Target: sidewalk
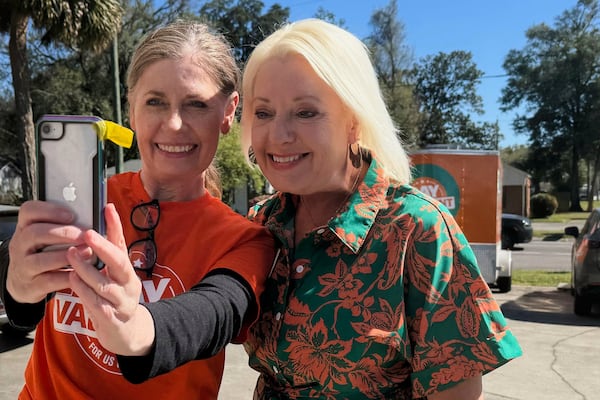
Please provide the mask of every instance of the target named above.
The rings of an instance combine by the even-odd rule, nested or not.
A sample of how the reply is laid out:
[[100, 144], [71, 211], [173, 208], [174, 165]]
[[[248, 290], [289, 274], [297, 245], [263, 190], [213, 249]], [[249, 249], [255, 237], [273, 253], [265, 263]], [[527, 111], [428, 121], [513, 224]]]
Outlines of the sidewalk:
[[[494, 294], [508, 320], [510, 327], [522, 346], [524, 352], [523, 356], [490, 373], [484, 377], [485, 400], [590, 400], [600, 398], [600, 312], [596, 311], [592, 317], [577, 317], [572, 312], [572, 298], [569, 292], [545, 287], [513, 286], [511, 292]], [[242, 346], [229, 345], [227, 351], [226, 368], [219, 400], [246, 400], [252, 398], [252, 393], [257, 374], [247, 366], [247, 359]]]
[[568, 291], [563, 291], [553, 288], [514, 286], [509, 293], [495, 295], [510, 326], [523, 348], [524, 355], [484, 377], [484, 388], [487, 400], [525, 400], [534, 399], [557, 400], [590, 400], [600, 398], [600, 312], [596, 309], [592, 317], [578, 317], [572, 313], [572, 297]]

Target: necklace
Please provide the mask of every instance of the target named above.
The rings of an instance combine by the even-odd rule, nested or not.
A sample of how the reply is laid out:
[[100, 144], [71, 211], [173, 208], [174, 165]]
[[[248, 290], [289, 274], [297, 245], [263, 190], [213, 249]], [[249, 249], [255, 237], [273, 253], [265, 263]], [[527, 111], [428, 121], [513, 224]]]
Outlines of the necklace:
[[[350, 191], [342, 201], [337, 207], [335, 211], [334, 215], [338, 214], [341, 208], [346, 204], [350, 197], [355, 191], [358, 185], [358, 182], [363, 168], [359, 168], [357, 173], [355, 177]], [[321, 226], [315, 220], [313, 216], [309, 206], [303, 196], [298, 196], [300, 197], [300, 201], [305, 208], [309, 219], [313, 227]]]

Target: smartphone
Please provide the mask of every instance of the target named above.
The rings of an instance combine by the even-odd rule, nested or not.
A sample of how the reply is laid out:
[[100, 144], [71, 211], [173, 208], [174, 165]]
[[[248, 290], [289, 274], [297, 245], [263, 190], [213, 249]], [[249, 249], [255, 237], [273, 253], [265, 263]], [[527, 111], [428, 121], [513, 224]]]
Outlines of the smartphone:
[[98, 137], [94, 124], [102, 120], [94, 116], [64, 115], [44, 115], [36, 123], [37, 166], [38, 174], [38, 191], [39, 199], [59, 203], [72, 209], [76, 216], [75, 224], [87, 229], [91, 228], [103, 235], [105, 234], [103, 211], [106, 201], [106, 166], [104, 156], [104, 141]]

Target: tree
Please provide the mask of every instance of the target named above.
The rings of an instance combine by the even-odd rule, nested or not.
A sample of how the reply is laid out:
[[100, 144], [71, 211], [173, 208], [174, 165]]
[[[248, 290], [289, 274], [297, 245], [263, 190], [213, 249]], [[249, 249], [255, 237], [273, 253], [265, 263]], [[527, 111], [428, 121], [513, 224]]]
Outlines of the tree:
[[422, 58], [413, 70], [416, 84], [415, 89], [422, 117], [419, 127], [420, 136], [419, 141], [421, 146], [429, 144], [448, 144], [453, 143], [472, 148], [496, 149], [500, 134], [498, 123], [475, 123], [471, 118], [471, 114], [483, 114], [482, 98], [477, 93], [477, 87], [480, 83], [483, 73], [472, 60], [472, 53], [464, 51], [453, 51], [449, 53], [442, 52]]
[[320, 19], [322, 20], [338, 26], [342, 28], [348, 30], [345, 19], [341, 18], [338, 19], [333, 12], [326, 9], [321, 6], [319, 6], [316, 13], [314, 14], [314, 18]]
[[405, 29], [403, 24], [397, 20], [398, 9], [396, 0], [391, 0], [388, 5], [380, 9], [375, 10], [370, 19], [369, 23], [373, 31], [371, 35], [364, 39], [371, 53], [373, 62], [387, 106], [396, 125], [401, 128], [402, 139], [409, 145], [417, 143], [419, 114], [413, 91], [414, 85], [410, 82], [409, 72], [413, 59], [412, 50], [405, 44]]
[[[598, 29], [598, 0], [579, 0], [577, 5], [556, 18], [554, 27], [541, 24], [529, 28], [526, 33], [527, 43], [522, 50], [511, 50], [506, 57], [503, 66], [509, 76], [507, 86], [503, 89], [501, 101], [505, 111], [520, 107], [524, 108], [523, 114], [517, 116], [513, 124], [517, 131], [529, 133], [532, 150], [530, 154], [532, 167], [536, 176], [549, 178], [557, 188], [566, 187], [570, 193], [570, 211], [581, 211], [579, 192], [580, 182], [580, 160], [595, 158], [600, 150], [598, 126], [600, 107], [600, 33]], [[569, 171], [564, 175], [563, 170]]]
[[529, 156], [529, 147], [524, 145], [513, 145], [507, 147], [500, 150], [500, 154], [502, 161], [514, 167], [522, 170], [526, 170], [526, 162]]
[[59, 0], [38, 1], [32, 0], [5, 0], [0, 3], [0, 32], [9, 33], [9, 53], [15, 102], [17, 136], [22, 145], [19, 154], [19, 164], [24, 174], [22, 181], [24, 199], [36, 197], [36, 184], [35, 139], [30, 87], [30, 76], [27, 53], [27, 35], [29, 24], [43, 32], [41, 39], [42, 44], [63, 43], [70, 46], [98, 51], [109, 45], [118, 31], [122, 11], [118, 0]]
[[289, 8], [275, 3], [269, 8], [267, 12], [263, 13], [264, 3], [259, 0], [238, 0], [234, 2], [227, 0], [210, 0], [200, 8], [199, 14], [206, 22], [219, 29], [233, 45], [236, 59], [239, 65], [244, 65], [255, 46], [267, 36], [276, 30], [280, 25], [289, 19]]

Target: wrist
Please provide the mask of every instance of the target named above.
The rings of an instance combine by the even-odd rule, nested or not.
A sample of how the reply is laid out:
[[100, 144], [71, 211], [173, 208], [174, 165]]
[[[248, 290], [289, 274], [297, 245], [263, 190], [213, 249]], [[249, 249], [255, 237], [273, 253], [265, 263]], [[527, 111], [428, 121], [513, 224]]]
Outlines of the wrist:
[[131, 356], [144, 356], [149, 354], [153, 348], [155, 337], [154, 321], [150, 313], [147, 308], [140, 304], [139, 303], [136, 309], [132, 326], [133, 339], [128, 353], [122, 355]]

